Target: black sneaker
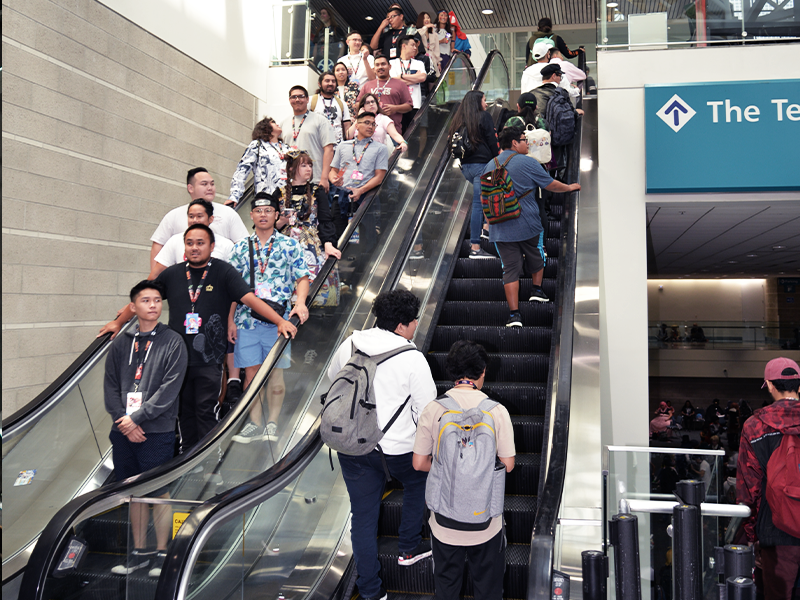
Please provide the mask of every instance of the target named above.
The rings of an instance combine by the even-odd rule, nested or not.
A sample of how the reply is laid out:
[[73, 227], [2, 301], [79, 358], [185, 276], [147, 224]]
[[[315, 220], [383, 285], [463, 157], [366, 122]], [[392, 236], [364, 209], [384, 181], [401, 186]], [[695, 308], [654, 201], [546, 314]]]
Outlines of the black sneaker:
[[155, 556], [155, 552], [151, 551], [149, 552], [139, 549], [134, 549], [128, 558], [127, 564], [122, 564], [114, 566], [111, 570], [111, 573], [119, 575], [127, 575], [133, 573], [138, 570], [147, 567], [150, 563], [151, 559]]
[[489, 240], [489, 233], [488, 229], [484, 228], [482, 228], [480, 236], [481, 239]]
[[495, 256], [487, 252], [482, 248], [476, 249], [471, 249], [469, 253], [469, 259], [490, 259], [495, 258]]
[[157, 555], [153, 560], [153, 564], [152, 568], [148, 571], [148, 576], [156, 578], [160, 576], [164, 563], [166, 559], [167, 555], [166, 551], [158, 551]]
[[227, 383], [226, 401], [231, 404], [236, 404], [241, 398], [243, 392], [242, 387], [241, 381], [238, 379], [232, 379]]
[[422, 540], [413, 551], [406, 553], [401, 553], [398, 557], [398, 564], [402, 566], [407, 566], [412, 565], [419, 561], [432, 555], [432, 549], [429, 541]]
[[244, 426], [238, 434], [232, 436], [231, 441], [239, 443], [247, 444], [253, 441], [260, 441], [264, 439], [263, 432], [263, 427], [259, 426], [251, 421]]
[[549, 298], [540, 286], [533, 286], [532, 293], [528, 301], [535, 302], [549, 302]]
[[414, 250], [410, 253], [409, 258], [409, 260], [421, 260], [425, 258], [424, 252], [420, 249], [421, 250]]
[[506, 327], [521, 327], [523, 326], [521, 317], [521, 313], [518, 311], [512, 311], [506, 323]]

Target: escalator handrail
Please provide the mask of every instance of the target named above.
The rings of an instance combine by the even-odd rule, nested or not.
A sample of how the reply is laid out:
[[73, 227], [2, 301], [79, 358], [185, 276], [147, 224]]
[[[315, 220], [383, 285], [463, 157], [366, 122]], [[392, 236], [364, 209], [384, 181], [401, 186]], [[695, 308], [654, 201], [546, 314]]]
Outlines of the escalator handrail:
[[[246, 412], [266, 382], [272, 370], [289, 342], [286, 338], [280, 337], [270, 352], [240, 401], [225, 417], [219, 426], [213, 430], [195, 446], [186, 452], [155, 468], [121, 482], [111, 484], [73, 499], [58, 511], [43, 529], [27, 563], [20, 590], [20, 595], [31, 598], [40, 598], [44, 590], [44, 585], [56, 559], [55, 553], [77, 519], [88, 512], [91, 505], [119, 498], [120, 503], [129, 496], [132, 488], [146, 486], [197, 458], [204, 456], [220, 443], [230, 425]], [[364, 196], [357, 211], [339, 241], [338, 249], [345, 250], [351, 236], [383, 187], [383, 183]], [[311, 303], [333, 269], [337, 259], [329, 257], [322, 266], [309, 291], [307, 303]], [[433, 95], [430, 95], [408, 128], [408, 134], [413, 132], [423, 113], [427, 108]], [[399, 153], [394, 152], [389, 162], [387, 174], [393, 170], [399, 159]], [[437, 82], [436, 91], [456, 61], [451, 61]], [[300, 324], [297, 315], [289, 319], [296, 327]], [[160, 481], [154, 487], [162, 485]]]
[[[563, 493], [568, 445], [573, 349], [573, 336], [577, 263], [577, 219], [579, 192], [572, 192], [567, 195], [562, 219], [558, 282], [558, 305], [555, 311], [555, 330], [558, 336], [552, 349], [549, 381], [555, 385], [555, 370], [557, 365], [557, 387], [555, 401], [549, 410], [555, 413], [545, 417], [545, 425], [552, 421], [552, 440], [547, 460], [546, 476], [540, 490], [530, 547], [527, 600], [549, 600], [552, 577], [555, 536], [555, 530]], [[572, 142], [565, 180], [574, 183], [579, 179], [582, 126], [582, 118], [578, 118], [576, 138]], [[552, 397], [552, 387], [547, 391]]]
[[205, 526], [212, 518], [215, 526], [219, 526], [231, 518], [242, 514], [251, 508], [264, 502], [279, 492], [300, 475], [322, 449], [323, 442], [319, 432], [321, 418], [319, 415], [311, 428], [283, 459], [261, 474], [230, 490], [211, 498], [195, 509], [184, 522], [172, 541], [158, 581], [154, 597], [159, 599], [178, 598], [188, 583], [187, 565], [194, 564], [195, 555], [201, 551], [205, 542], [214, 532], [215, 528]]
[[[191, 553], [198, 551], [194, 541], [200, 542], [200, 536], [209, 536], [216, 527], [222, 524], [229, 513], [233, 511], [239, 514], [254, 506], [262, 503], [283, 488], [271, 484], [273, 471], [279, 468], [282, 461], [260, 475], [216, 497], [210, 499], [193, 512], [191, 516], [176, 533], [158, 583], [156, 598], [180, 598], [180, 587], [185, 581], [187, 570], [193, 563]], [[417, 208], [412, 223], [402, 241], [398, 256], [405, 256], [408, 252], [415, 235], [411, 232], [419, 227], [423, 209], [432, 199], [434, 186], [429, 184]], [[439, 87], [455, 61], [451, 61], [440, 77], [435, 87], [409, 127], [408, 132], [412, 133], [419, 120], [420, 114], [427, 110]], [[340, 239], [346, 243], [367, 208], [367, 202], [363, 202], [350, 225]], [[430, 182], [436, 182], [449, 161], [449, 151], [441, 157]], [[303, 439], [310, 447], [315, 444], [321, 449], [322, 445], [317, 423], [312, 429], [316, 429], [316, 438], [312, 438], [310, 431]], [[334, 259], [328, 259], [315, 280], [315, 285], [326, 278]], [[386, 282], [393, 282], [392, 269], [403, 260], [395, 260], [385, 278]], [[472, 77], [475, 72], [471, 62], [465, 55], [462, 60]], [[389, 165], [389, 173], [395, 167], [395, 161]], [[300, 470], [291, 469], [295, 476]], [[378, 194], [378, 189], [373, 190], [373, 196]], [[268, 485], [269, 489], [258, 489]]]

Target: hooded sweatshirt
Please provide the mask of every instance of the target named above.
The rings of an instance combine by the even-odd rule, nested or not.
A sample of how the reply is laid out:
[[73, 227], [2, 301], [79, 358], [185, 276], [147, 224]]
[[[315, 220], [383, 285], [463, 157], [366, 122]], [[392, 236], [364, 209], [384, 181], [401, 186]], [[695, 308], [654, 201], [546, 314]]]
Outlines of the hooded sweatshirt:
[[[153, 341], [145, 362], [138, 390], [142, 393], [142, 406], [130, 415], [132, 421], [141, 427], [145, 433], [162, 433], [174, 431], [178, 410], [178, 397], [188, 365], [188, 352], [181, 336], [162, 323], [158, 323], [153, 331], [138, 335], [141, 359], [145, 356], [144, 350], [148, 341]], [[112, 430], [117, 430], [116, 420], [126, 415], [127, 394], [134, 391], [134, 380], [137, 367], [137, 353], [134, 349], [138, 327], [116, 337], [106, 358], [104, 386], [105, 407], [113, 420]]]
[[[428, 364], [421, 352], [415, 350], [402, 353], [377, 366], [374, 382], [378, 425], [384, 427], [407, 398], [411, 396], [407, 406], [385, 434], [380, 443], [381, 448], [386, 455], [398, 455], [412, 452], [419, 415], [427, 404], [436, 398], [437, 392]], [[347, 363], [353, 353], [353, 347], [371, 356], [390, 351], [402, 346], [415, 347], [413, 343], [395, 333], [377, 328], [362, 331], [356, 331], [339, 346], [328, 368], [328, 378], [333, 381], [341, 368]]]
[[783, 435], [800, 435], [800, 401], [784, 399], [757, 410], [753, 414], [745, 423], [742, 430], [737, 469], [737, 502], [745, 504], [751, 508], [752, 513], [745, 523], [745, 529], [749, 543], [759, 541], [762, 546], [769, 547], [784, 545], [800, 546], [800, 540], [777, 528], [773, 523], [771, 510], [766, 500], [767, 464], [771, 455], [780, 445]]

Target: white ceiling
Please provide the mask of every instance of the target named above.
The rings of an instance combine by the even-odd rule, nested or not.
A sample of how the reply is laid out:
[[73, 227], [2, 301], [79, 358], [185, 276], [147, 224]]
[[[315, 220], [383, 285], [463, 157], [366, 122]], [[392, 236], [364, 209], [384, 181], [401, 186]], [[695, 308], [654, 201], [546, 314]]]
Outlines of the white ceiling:
[[651, 249], [648, 273], [649, 278], [706, 278], [723, 277], [738, 278], [783, 276], [794, 277], [800, 275], [800, 201], [779, 201], [779, 202], [673, 203], [663, 204], [647, 203], [648, 239]]

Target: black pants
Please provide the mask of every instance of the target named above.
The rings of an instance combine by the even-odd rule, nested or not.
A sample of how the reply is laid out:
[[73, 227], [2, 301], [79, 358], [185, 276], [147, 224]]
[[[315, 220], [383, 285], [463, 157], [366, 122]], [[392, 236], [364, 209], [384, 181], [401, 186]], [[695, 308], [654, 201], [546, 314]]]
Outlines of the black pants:
[[181, 444], [184, 451], [194, 445], [216, 425], [216, 419], [214, 409], [217, 403], [221, 388], [222, 376], [222, 364], [201, 366], [188, 366], [186, 374], [180, 394], [180, 409], [179, 420], [181, 432]]
[[434, 565], [435, 600], [458, 600], [462, 586], [465, 561], [469, 563], [470, 572], [473, 584], [475, 600], [503, 600], [503, 581], [505, 569], [505, 533], [502, 529], [498, 534], [485, 543], [474, 546], [455, 546], [442, 543], [432, 535], [432, 546]]

